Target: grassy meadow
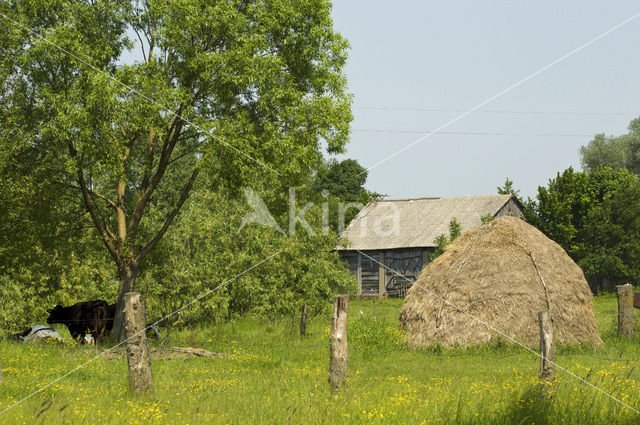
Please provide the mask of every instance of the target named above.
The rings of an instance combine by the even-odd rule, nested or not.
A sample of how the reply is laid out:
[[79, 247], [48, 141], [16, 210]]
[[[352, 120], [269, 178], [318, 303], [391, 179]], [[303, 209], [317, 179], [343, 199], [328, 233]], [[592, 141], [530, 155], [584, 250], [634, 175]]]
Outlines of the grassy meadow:
[[[332, 394], [327, 390], [330, 315], [322, 315], [309, 320], [307, 337], [299, 338], [297, 317], [272, 321], [260, 318], [245, 318], [214, 327], [174, 330], [161, 329], [166, 340], [152, 343], [152, 347], [199, 347], [224, 355], [216, 360], [199, 357], [153, 360], [154, 393], [134, 398], [128, 388], [126, 359], [121, 355], [101, 357], [0, 415], [1, 424], [138, 424], [155, 423], [178, 424], [267, 424], [278, 423], [309, 424], [383, 423], [440, 424], [533, 424], [640, 423], [640, 415], [559, 370], [556, 382], [545, 391], [540, 391], [537, 381], [538, 358], [519, 347], [502, 342], [466, 349], [414, 351], [407, 348], [404, 336], [397, 328], [397, 319], [402, 299], [375, 300], [375, 316], [373, 300], [354, 300], [350, 303], [348, 340], [350, 349], [348, 382], [343, 392]], [[624, 341], [615, 337], [617, 300], [609, 294], [594, 299], [599, 329], [604, 341], [604, 347], [559, 347], [557, 360], [560, 365], [635, 408], [640, 408], [640, 338]], [[4, 379], [0, 386], [0, 411], [5, 409], [34, 391], [95, 357], [107, 347], [48, 344], [23, 345], [4, 339], [0, 347]], [[66, 328], [59, 326], [57, 330], [67, 338]]]

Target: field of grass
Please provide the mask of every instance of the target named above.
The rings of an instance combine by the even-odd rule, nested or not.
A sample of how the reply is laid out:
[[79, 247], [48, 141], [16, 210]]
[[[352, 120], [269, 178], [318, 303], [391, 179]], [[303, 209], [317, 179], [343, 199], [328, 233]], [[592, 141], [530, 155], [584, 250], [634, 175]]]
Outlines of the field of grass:
[[[304, 339], [297, 335], [297, 321], [282, 319], [276, 322], [257, 318], [246, 318], [215, 327], [165, 331], [164, 347], [198, 347], [227, 355], [222, 358], [161, 359], [153, 361], [154, 393], [135, 398], [128, 389], [126, 360], [121, 356], [99, 358], [23, 402], [0, 414], [1, 424], [120, 424], [173, 423], [196, 424], [212, 423], [257, 424], [288, 423], [301, 424], [382, 423], [449, 424], [640, 423], [640, 414], [561, 371], [554, 385], [545, 392], [540, 391], [537, 383], [538, 357], [512, 344], [500, 343], [467, 349], [414, 351], [407, 348], [404, 336], [397, 328], [397, 316], [403, 300], [392, 299], [375, 301], [375, 319], [371, 299], [350, 302], [349, 333], [349, 377], [344, 391], [330, 395], [328, 387], [328, 344], [330, 315], [315, 317], [308, 324], [308, 335]], [[636, 409], [640, 408], [640, 339], [620, 340], [615, 336], [617, 307], [614, 296], [602, 296], [595, 299], [598, 326], [605, 343], [603, 347], [560, 347], [557, 363]], [[54, 344], [23, 345], [3, 340], [0, 349], [4, 378], [0, 386], [0, 410], [7, 408], [36, 390], [93, 358], [107, 347], [65, 346]]]

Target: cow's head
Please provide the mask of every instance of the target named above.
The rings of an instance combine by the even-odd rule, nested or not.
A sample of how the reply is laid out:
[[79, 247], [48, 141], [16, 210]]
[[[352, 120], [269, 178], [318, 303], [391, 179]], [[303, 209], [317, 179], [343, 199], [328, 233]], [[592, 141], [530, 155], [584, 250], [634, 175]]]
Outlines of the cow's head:
[[58, 323], [62, 323], [66, 320], [65, 314], [64, 307], [60, 305], [56, 305], [53, 309], [49, 309], [47, 310], [50, 315], [49, 316], [46, 323], [51, 324]]

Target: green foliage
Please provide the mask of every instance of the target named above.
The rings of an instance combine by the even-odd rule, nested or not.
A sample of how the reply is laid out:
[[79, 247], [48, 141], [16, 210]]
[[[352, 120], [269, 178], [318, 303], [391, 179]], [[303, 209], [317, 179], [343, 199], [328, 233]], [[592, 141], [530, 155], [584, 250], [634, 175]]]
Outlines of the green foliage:
[[32, 157], [38, 153], [26, 146], [21, 146], [10, 152], [4, 151], [0, 158], [0, 243], [0, 328], [15, 330], [25, 326], [43, 322], [47, 316], [46, 309], [58, 303], [69, 304], [80, 300], [101, 298], [112, 301], [117, 286], [114, 279], [114, 270], [87, 217], [66, 188], [66, 184], [53, 178], [42, 164], [38, 164]]
[[[181, 314], [177, 324], [190, 324], [212, 321], [221, 321], [244, 314], [253, 314], [270, 317], [294, 314], [305, 302], [311, 311], [322, 311], [336, 292], [353, 290], [356, 285], [355, 279], [342, 264], [337, 253], [333, 249], [337, 243], [337, 235], [332, 232], [323, 235], [319, 207], [313, 208], [305, 217], [314, 230], [313, 236], [300, 228], [292, 235], [284, 235], [273, 229], [257, 224], [250, 224], [239, 230], [243, 216], [252, 210], [243, 202], [235, 201], [201, 187], [194, 194], [179, 219], [173, 232], [167, 236], [146, 264], [146, 271], [140, 277], [139, 285], [148, 288], [149, 315], [160, 317], [178, 308], [274, 254], [280, 253], [250, 272], [239, 277], [187, 309]], [[281, 228], [287, 229], [286, 215], [278, 218]]]
[[[633, 227], [638, 215], [637, 210], [625, 207], [626, 202], [633, 206], [633, 200], [639, 183], [637, 177], [625, 169], [614, 169], [607, 167], [601, 167], [589, 172], [575, 172], [571, 167], [550, 181], [548, 187], [539, 187], [536, 200], [529, 200], [525, 213], [526, 219], [563, 247], [574, 260], [582, 267], [595, 292], [615, 282], [620, 282], [635, 276], [635, 259], [631, 254], [638, 239]], [[620, 244], [622, 233], [626, 233], [626, 243], [629, 247], [623, 249]]]
[[[270, 318], [294, 315], [305, 302], [313, 315], [326, 311], [335, 293], [353, 291], [357, 284], [333, 249], [338, 242], [335, 232], [323, 233], [320, 206], [314, 207], [305, 217], [316, 233], [311, 235], [299, 227], [295, 235], [284, 235], [270, 228], [251, 223], [239, 231], [242, 219], [251, 209], [244, 201], [231, 199], [227, 194], [210, 191], [203, 182], [195, 191], [176, 222], [174, 228], [145, 260], [136, 288], [146, 296], [148, 321], [156, 320], [182, 307], [274, 254], [280, 253], [253, 270], [227, 283], [223, 288], [203, 297], [169, 320], [175, 326], [220, 323], [241, 315], [253, 315]], [[5, 329], [17, 330], [21, 327], [43, 322], [47, 316], [46, 309], [58, 303], [68, 305], [81, 300], [101, 298], [113, 303], [118, 282], [108, 261], [89, 228], [71, 252], [69, 243], [62, 252], [63, 260], [49, 265], [50, 255], [42, 250], [42, 267], [36, 261], [12, 270], [0, 280], [0, 325]], [[281, 201], [272, 194], [262, 193], [263, 197], [276, 205]], [[277, 217], [281, 227], [287, 229], [287, 213]], [[306, 202], [303, 198], [298, 200], [298, 208]]]
[[453, 241], [459, 237], [461, 233], [462, 227], [455, 217], [449, 222], [449, 234], [448, 236], [444, 234], [438, 236], [434, 241], [436, 247], [433, 252], [430, 253], [430, 260], [432, 261], [443, 253], [446, 249]]
[[580, 258], [579, 263], [586, 275], [600, 287], [631, 282], [635, 284], [640, 281], [640, 184], [634, 184], [615, 193], [612, 197], [605, 199], [601, 205], [589, 211], [584, 223], [584, 238], [576, 247], [576, 256]]
[[449, 226], [449, 241], [452, 242], [460, 236], [461, 234], [462, 227], [455, 217], [450, 221]]
[[629, 170], [636, 175], [640, 175], [640, 118], [636, 118], [629, 124], [628, 133], [617, 137], [612, 136], [608, 137], [603, 134], [597, 134], [586, 146], [582, 146], [580, 150], [582, 164], [586, 171], [593, 171], [599, 167], [606, 166], [616, 169], [625, 168]]
[[519, 190], [515, 190], [513, 186], [513, 181], [506, 177], [504, 185], [501, 187], [497, 187], [497, 193], [501, 195], [506, 195], [511, 194], [515, 196], [515, 197], [519, 199]]
[[494, 216], [489, 213], [488, 213], [481, 216], [481, 223], [484, 225], [489, 223], [494, 220]]
[[[191, 308], [193, 320], [255, 310], [269, 314], [295, 308], [292, 303], [309, 298], [311, 304], [345, 284], [345, 274], [336, 272], [335, 235], [284, 237], [269, 230], [249, 230], [236, 237], [240, 215], [224, 214], [239, 211], [232, 198], [246, 185], [271, 188], [275, 194], [292, 185], [305, 185], [324, 162], [320, 140], [330, 153], [342, 153], [348, 137], [351, 99], [343, 72], [348, 44], [334, 29], [328, 0], [312, 0], [211, 2], [202, 0], [98, 1], [68, 1], [18, 0], [0, 3], [0, 11], [19, 24], [0, 19], [0, 269], [5, 283], [2, 302], [23, 313], [19, 322], [41, 320], [46, 305], [99, 297], [113, 301], [117, 272], [143, 262], [138, 288], [149, 295], [150, 314], [157, 315], [176, 307], [284, 247], [286, 252], [259, 278], [246, 276], [233, 282], [223, 297]], [[215, 214], [204, 205], [194, 206], [174, 236], [165, 235], [197, 175], [203, 182], [197, 195], [217, 203]], [[270, 205], [278, 215], [286, 211], [284, 197], [273, 195]], [[121, 58], [141, 53], [143, 57], [125, 65]], [[80, 196], [83, 186], [90, 194]], [[150, 251], [156, 258], [144, 258]]]
[[312, 189], [315, 193], [314, 199], [319, 203], [326, 203], [329, 215], [329, 224], [332, 230], [340, 233], [366, 204], [381, 196], [364, 188], [368, 173], [368, 171], [355, 160], [347, 159], [340, 162], [333, 160], [323, 165], [318, 171], [312, 184]]
[[368, 191], [363, 187], [367, 179], [368, 171], [355, 160], [351, 159], [347, 159], [340, 162], [334, 160], [330, 161], [319, 171], [314, 183], [314, 190], [317, 192], [324, 190], [328, 191], [330, 195], [334, 196], [345, 202], [357, 202], [365, 204], [371, 200], [374, 194]]

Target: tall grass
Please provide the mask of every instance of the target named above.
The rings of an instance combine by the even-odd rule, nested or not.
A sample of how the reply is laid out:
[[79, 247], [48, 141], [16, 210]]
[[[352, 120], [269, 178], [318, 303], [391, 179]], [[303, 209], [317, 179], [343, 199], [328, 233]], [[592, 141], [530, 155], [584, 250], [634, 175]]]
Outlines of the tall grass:
[[[502, 341], [477, 347], [445, 350], [437, 346], [421, 350], [410, 350], [403, 334], [397, 328], [397, 319], [402, 300], [391, 299], [375, 301], [375, 315], [372, 301], [352, 301], [349, 308], [349, 376], [345, 390], [335, 395], [328, 392], [328, 343], [330, 316], [319, 316], [308, 322], [306, 338], [297, 335], [297, 317], [270, 321], [259, 318], [245, 318], [217, 326], [164, 330], [163, 347], [194, 346], [227, 355], [217, 360], [198, 358], [153, 360], [154, 393], [136, 398], [128, 390], [126, 360], [122, 357], [97, 359], [85, 367], [0, 415], [0, 424], [64, 424], [229, 423], [244, 424], [299, 423], [312, 424], [371, 423], [464, 424], [639, 423], [640, 415], [561, 371], [552, 387], [541, 388], [537, 382], [538, 360], [532, 353]], [[631, 406], [640, 407], [640, 339], [622, 340], [615, 335], [616, 299], [610, 295], [595, 298], [597, 322], [605, 344], [601, 347], [559, 347], [557, 360], [559, 364]], [[24, 345], [4, 340], [0, 348], [4, 377], [0, 387], [0, 411], [77, 366], [92, 359], [105, 348], [54, 344]]]

